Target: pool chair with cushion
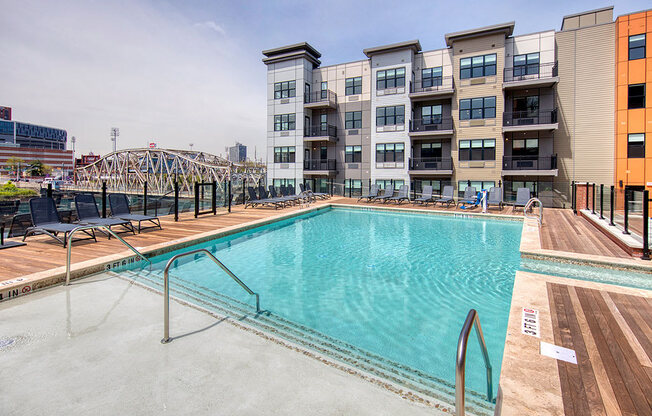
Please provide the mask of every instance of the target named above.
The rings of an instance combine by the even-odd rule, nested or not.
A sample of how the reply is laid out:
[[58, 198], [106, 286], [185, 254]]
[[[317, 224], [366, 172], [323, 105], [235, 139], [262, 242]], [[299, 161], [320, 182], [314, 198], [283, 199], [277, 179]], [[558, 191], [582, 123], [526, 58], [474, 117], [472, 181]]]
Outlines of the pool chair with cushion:
[[358, 202], [363, 199], [366, 199], [367, 202], [369, 202], [374, 198], [378, 196], [379, 189], [378, 185], [374, 184], [371, 185], [371, 186], [368, 194], [359, 197]]
[[143, 228], [141, 226], [142, 222], [150, 222], [155, 225], [145, 228], [150, 228], [157, 227], [161, 229], [160, 221], [157, 217], [137, 214], [131, 214], [128, 200], [126, 195], [121, 193], [109, 194], [109, 201], [111, 212], [111, 218], [115, 218], [125, 220], [138, 222], [138, 232], [140, 233]]
[[468, 208], [468, 206], [477, 206], [477, 202], [478, 200], [476, 188], [472, 186], [467, 186], [464, 192], [464, 195], [461, 200], [458, 201], [457, 206], [462, 205], [462, 208]]
[[371, 200], [374, 201], [383, 201], [383, 203], [388, 199], [393, 197], [394, 190], [392, 186], [386, 186], [383, 194], [376, 197]]
[[514, 212], [519, 207], [524, 210], [524, 209], [531, 197], [531, 193], [529, 188], [518, 188], [517, 191], [516, 200], [514, 204]]
[[501, 211], [503, 208], [503, 191], [502, 187], [490, 187], [487, 198], [487, 208], [493, 207], [497, 206]]
[[[74, 199], [78, 218], [82, 223], [92, 225], [101, 225], [110, 228], [113, 226], [123, 226], [126, 230], [135, 234], [135, 230], [130, 221], [122, 219], [112, 218], [101, 218], [93, 194], [77, 194]], [[110, 239], [112, 235], [106, 233]], [[100, 231], [104, 233], [101, 229]]]
[[317, 192], [312, 191], [311, 187], [309, 183], [306, 183], [306, 190], [310, 191], [316, 198], [325, 199], [331, 198], [329, 197], [331, 196], [327, 193]]
[[402, 201], [408, 201], [409, 203], [409, 187], [406, 185], [401, 185], [398, 192], [397, 196], [393, 197], [387, 199], [387, 201], [395, 201], [398, 205], [399, 203], [399, 206]]
[[[53, 198], [49, 197], [41, 197], [37, 198], [32, 198], [29, 202], [32, 226], [27, 228], [23, 241], [30, 235], [46, 234], [63, 244], [63, 248], [67, 246], [67, 241], [69, 233], [83, 224], [77, 224], [63, 223], [60, 216]], [[92, 239], [96, 241], [95, 232], [91, 229], [89, 230], [82, 230], [88, 237], [82, 239]], [[63, 233], [63, 239], [58, 235]]]
[[433, 195], [433, 190], [432, 186], [428, 185], [427, 185], [425, 186], [424, 186], [420, 197], [415, 199], [413, 202], [414, 205], [418, 204], [422, 204], [426, 207], [429, 202], [434, 202]]
[[450, 185], [445, 186], [442, 193], [441, 198], [437, 199], [434, 202], [435, 207], [438, 202], [442, 205], [446, 204], [447, 207], [454, 203], [454, 187]]

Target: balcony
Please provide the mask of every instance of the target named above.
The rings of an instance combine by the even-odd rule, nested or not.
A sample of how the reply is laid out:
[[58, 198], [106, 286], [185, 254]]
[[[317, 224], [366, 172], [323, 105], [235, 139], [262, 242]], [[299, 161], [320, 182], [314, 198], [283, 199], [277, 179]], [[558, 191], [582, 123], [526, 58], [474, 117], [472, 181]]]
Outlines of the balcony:
[[503, 115], [503, 132], [530, 131], [555, 130], [558, 128], [557, 115], [557, 109], [551, 110], [527, 111], [505, 112]]
[[449, 76], [445, 77], [439, 77], [424, 81], [423, 80], [413, 81], [410, 82], [410, 89], [409, 96], [412, 101], [421, 101], [439, 97], [453, 96], [454, 90], [453, 77]]
[[310, 126], [304, 129], [304, 141], [324, 141], [337, 142], [337, 127], [332, 125], [319, 125], [317, 126]]
[[304, 161], [304, 171], [309, 174], [313, 175], [317, 175], [330, 176], [336, 173], [336, 159], [309, 159]]
[[327, 90], [318, 91], [304, 94], [304, 108], [311, 109], [337, 109], [337, 95], [333, 91]]
[[557, 165], [557, 155], [550, 155], [548, 156], [503, 156], [502, 176], [557, 176], [558, 172]]
[[528, 65], [509, 68], [504, 68], [503, 89], [534, 87], [550, 87], [559, 81], [557, 62], [553, 63], [547, 63]]
[[427, 119], [414, 119], [410, 121], [409, 136], [432, 136], [453, 135], [453, 121], [452, 117], [431, 117]]
[[445, 158], [441, 157], [428, 157], [424, 158], [409, 158], [409, 173], [412, 175], [441, 175], [445, 176], [452, 175], [453, 171], [453, 165], [452, 158], [448, 157]]

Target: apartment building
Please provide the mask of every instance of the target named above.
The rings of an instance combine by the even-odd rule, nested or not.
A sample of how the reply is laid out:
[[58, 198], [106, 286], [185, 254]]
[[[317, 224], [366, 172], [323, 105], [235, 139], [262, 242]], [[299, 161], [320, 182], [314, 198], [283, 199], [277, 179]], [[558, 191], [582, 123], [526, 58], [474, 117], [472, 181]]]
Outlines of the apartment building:
[[[436, 193], [451, 183], [460, 195], [470, 183], [478, 189], [503, 186], [506, 200], [513, 198], [518, 187], [528, 187], [547, 205], [570, 205], [569, 185], [582, 171], [591, 174], [591, 159], [597, 152], [606, 162], [596, 168], [613, 176], [613, 64], [614, 47], [612, 7], [564, 17], [561, 30], [513, 36], [515, 23], [511, 22], [446, 34], [444, 49], [424, 51], [418, 40], [364, 49], [365, 60], [322, 67], [319, 52], [306, 42], [263, 51], [268, 69], [268, 183], [278, 185], [309, 182], [316, 191], [328, 192], [332, 184], [340, 184], [348, 194], [359, 195], [373, 182], [381, 187], [407, 185], [416, 193], [431, 184]], [[576, 90], [602, 84], [597, 98], [607, 97], [605, 105], [593, 102], [590, 93]], [[610, 154], [604, 155], [594, 148], [596, 137], [599, 144], [611, 138]], [[596, 57], [584, 59], [597, 48]], [[578, 158], [577, 151], [586, 153], [586, 157]]]

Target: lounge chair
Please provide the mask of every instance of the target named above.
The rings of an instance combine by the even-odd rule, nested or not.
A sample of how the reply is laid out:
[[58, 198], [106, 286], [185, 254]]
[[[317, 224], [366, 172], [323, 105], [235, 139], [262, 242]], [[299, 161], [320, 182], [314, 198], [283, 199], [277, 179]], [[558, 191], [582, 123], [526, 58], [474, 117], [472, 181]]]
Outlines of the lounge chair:
[[145, 228], [157, 227], [161, 229], [160, 221], [157, 217], [137, 214], [131, 214], [127, 196], [121, 193], [109, 194], [109, 201], [111, 212], [111, 218], [114, 218], [131, 221], [136, 221], [138, 224], [138, 233], [142, 231], [141, 222], [150, 222], [155, 225]]
[[413, 202], [414, 205], [419, 204], [424, 204], [425, 207], [430, 202], [434, 202], [433, 195], [433, 190], [432, 186], [428, 185], [427, 185], [425, 186], [424, 186], [420, 197], [415, 199]]
[[397, 196], [393, 197], [387, 199], [387, 201], [396, 201], [399, 206], [401, 202], [405, 200], [409, 201], [409, 197], [408, 195], [409, 191], [409, 187], [406, 185], [401, 185], [398, 192]]
[[464, 195], [462, 199], [458, 201], [457, 206], [461, 204], [463, 208], [467, 208], [468, 205], [472, 205], [476, 207], [478, 198], [477, 197], [477, 192], [475, 187], [471, 186], [467, 186], [465, 190]]
[[[37, 197], [29, 200], [31, 220], [33, 225], [26, 230], [23, 241], [30, 235], [46, 234], [63, 244], [63, 247], [66, 247], [69, 233], [83, 224], [77, 224], [63, 223], [57, 210], [54, 199], [50, 197]], [[94, 230], [82, 230], [88, 237], [82, 239], [92, 239], [96, 241]], [[58, 236], [63, 233], [63, 239]]]
[[[122, 219], [112, 218], [101, 218], [93, 194], [77, 194], [74, 199], [78, 218], [82, 223], [92, 225], [102, 225], [108, 227], [109, 229], [113, 226], [121, 226], [125, 228], [129, 231], [135, 234], [135, 230], [130, 221]], [[110, 240], [111, 235], [107, 233]]]
[[372, 184], [369, 191], [369, 194], [365, 195], [359, 197], [358, 202], [363, 199], [366, 199], [368, 203], [369, 202], [374, 198], [378, 196], [379, 189], [378, 185], [374, 184]]
[[292, 204], [293, 201], [292, 198], [284, 197], [286, 196], [281, 196], [276, 193], [276, 188], [272, 185], [268, 185], [269, 191], [269, 196], [273, 199], [279, 200], [285, 206]]
[[288, 186], [282, 186], [280, 187], [282, 196], [283, 196], [289, 199], [292, 203], [296, 204], [299, 199], [299, 197], [295, 194], [294, 190], [293, 192], [294, 187], [290, 185], [286, 185]]
[[524, 209], [531, 197], [531, 193], [529, 188], [518, 188], [517, 191], [516, 200], [514, 204], [514, 211], [516, 211], [516, 207], [521, 207], [524, 211]]
[[254, 207], [259, 206], [257, 205], [264, 206], [274, 206], [276, 209], [282, 203], [269, 199], [263, 198], [259, 198], [256, 194], [254, 187], [247, 187], [249, 195], [249, 200], [245, 204], [245, 210], [247, 206]]
[[[266, 200], [270, 203], [272, 203], [276, 204], [276, 207], [284, 207], [286, 203], [284, 199], [276, 197], [274, 197], [265, 190], [264, 186], [260, 185], [258, 189], [259, 196], [261, 200]], [[274, 188], [270, 186], [272, 190]]]
[[330, 198], [330, 195], [328, 193], [316, 192], [312, 191], [312, 190], [309, 183], [306, 183], [306, 190], [310, 191], [315, 197], [322, 199], [326, 199]]
[[494, 206], [498, 206], [501, 211], [503, 208], [503, 189], [500, 187], [490, 187], [487, 198], [487, 208]]
[[438, 199], [434, 201], [434, 203], [435, 207], [437, 203], [440, 203], [441, 205], [446, 204], [447, 208], [451, 204], [455, 202], [454, 199], [454, 187], [450, 185], [445, 186], [442, 193], [441, 198]]
[[393, 197], [394, 190], [391, 186], [387, 186], [384, 190], [383, 194], [372, 199], [372, 201], [383, 201], [383, 203], [388, 199], [392, 197]]

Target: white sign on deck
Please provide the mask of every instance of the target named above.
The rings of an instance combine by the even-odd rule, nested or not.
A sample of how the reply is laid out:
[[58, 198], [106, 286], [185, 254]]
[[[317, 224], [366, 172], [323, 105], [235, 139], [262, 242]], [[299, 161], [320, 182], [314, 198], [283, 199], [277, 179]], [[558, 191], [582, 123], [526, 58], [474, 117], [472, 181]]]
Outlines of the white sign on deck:
[[539, 312], [540, 311], [530, 308], [522, 308], [522, 321], [521, 330], [522, 334], [523, 334], [540, 338]]
[[575, 351], [570, 349], [559, 346], [552, 344], [547, 343], [542, 341], [540, 344], [540, 351], [541, 355], [571, 363], [577, 364], [577, 361]]

